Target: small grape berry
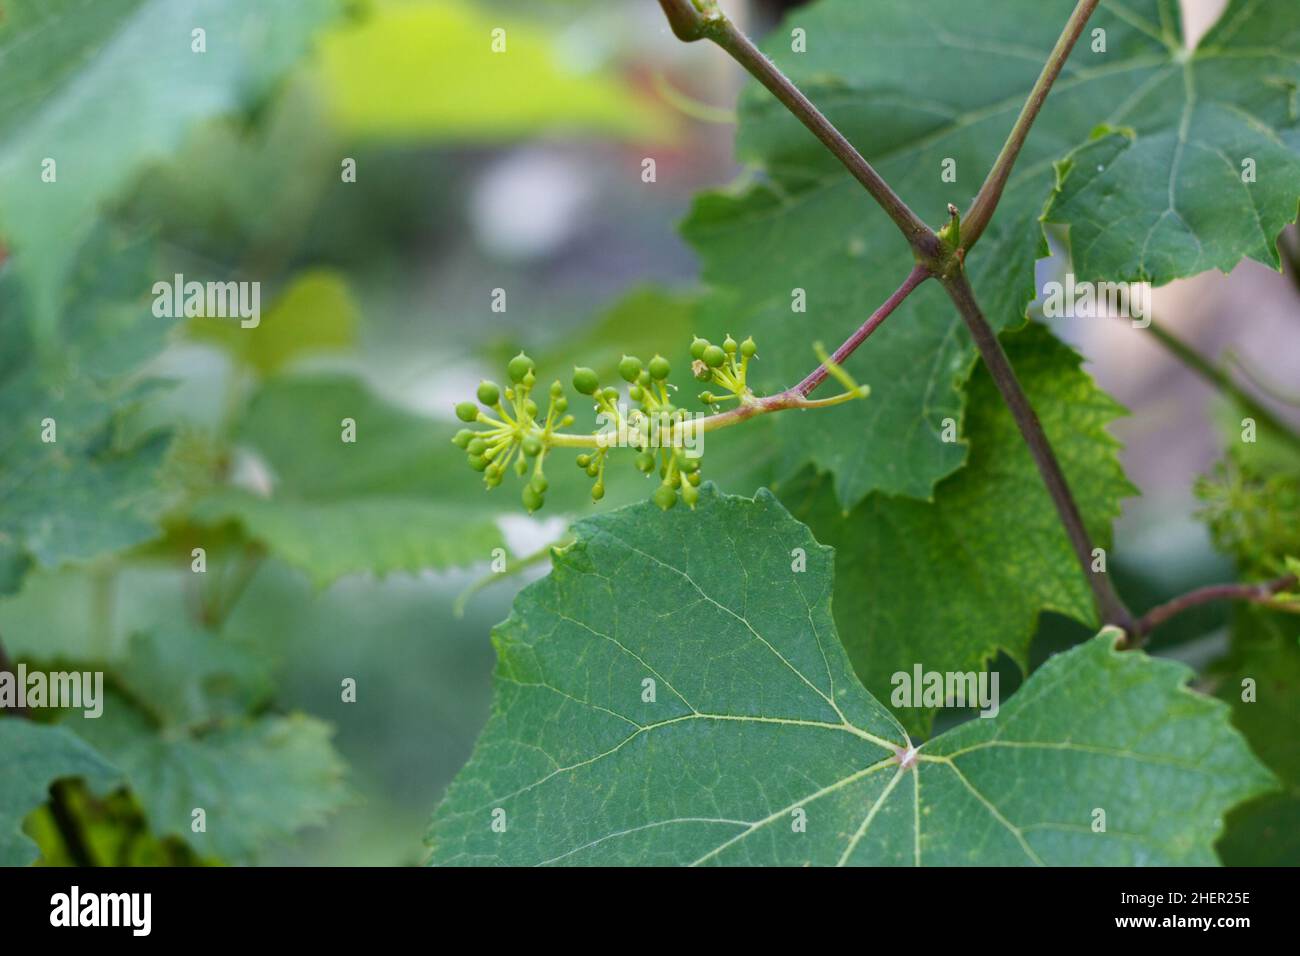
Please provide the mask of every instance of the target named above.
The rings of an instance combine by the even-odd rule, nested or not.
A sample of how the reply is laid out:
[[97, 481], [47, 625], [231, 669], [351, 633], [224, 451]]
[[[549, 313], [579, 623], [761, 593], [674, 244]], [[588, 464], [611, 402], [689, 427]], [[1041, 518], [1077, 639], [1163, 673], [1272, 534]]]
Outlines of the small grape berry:
[[477, 397], [480, 403], [489, 407], [495, 406], [499, 400], [500, 396], [500, 389], [495, 383], [485, 380], [479, 384], [477, 391]]
[[587, 395], [593, 395], [599, 386], [598, 378], [594, 370], [586, 367], [575, 367], [573, 378], [573, 386], [579, 393]]
[[642, 366], [640, 360], [634, 356], [624, 355], [621, 359], [618, 365], [618, 371], [621, 377], [626, 381], [630, 383], [635, 383], [641, 371]]
[[534, 361], [521, 351], [520, 353], [510, 360], [507, 367], [511, 380], [516, 383], [522, 383], [527, 375], [534, 369]]
[[466, 422], [472, 422], [476, 421], [478, 414], [478, 408], [473, 402], [466, 401], [458, 403], [455, 407], [455, 413], [460, 420]]

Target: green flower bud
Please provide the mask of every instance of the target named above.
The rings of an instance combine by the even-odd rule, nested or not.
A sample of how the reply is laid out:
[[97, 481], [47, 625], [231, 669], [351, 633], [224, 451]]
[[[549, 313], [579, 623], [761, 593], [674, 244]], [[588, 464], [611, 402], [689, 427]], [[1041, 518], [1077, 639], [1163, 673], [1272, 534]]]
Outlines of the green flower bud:
[[519, 477], [523, 477], [527, 470], [527, 464], [522, 456], [515, 460], [514, 467], [515, 472]]
[[643, 387], [648, 387], [651, 383], [652, 380], [649, 371], [643, 370], [638, 376], [637, 383]]
[[616, 403], [620, 396], [617, 388], [611, 386], [603, 389], [602, 393], [601, 393], [606, 402], [612, 403]]
[[687, 483], [691, 486], [698, 486], [701, 481], [701, 473], [697, 470], [687, 474]]
[[563, 385], [557, 380], [552, 383], [549, 390], [550, 396], [554, 399], [560, 399], [563, 395]]
[[599, 386], [598, 378], [594, 370], [586, 367], [574, 367], [573, 386], [580, 394], [593, 395]]
[[532, 371], [534, 367], [534, 362], [522, 351], [509, 361], [508, 366], [508, 372], [512, 381], [518, 383], [523, 382], [528, 373]]
[[578, 455], [576, 458], [576, 464], [579, 468], [586, 469], [591, 462], [591, 455], [584, 453]]
[[567, 399], [563, 395], [554, 400], [553, 406], [556, 412], [561, 413], [567, 410]]
[[705, 350], [701, 359], [711, 368], [717, 368], [724, 364], [726, 360], [726, 355], [721, 347], [714, 345], [710, 345]]
[[750, 358], [756, 354], [757, 349], [756, 344], [751, 336], [745, 339], [740, 346], [740, 350], [743, 357]]
[[549, 483], [543, 474], [535, 474], [531, 479], [529, 483], [532, 488], [540, 495], [545, 493], [549, 487]]
[[535, 418], [538, 412], [538, 406], [532, 399], [526, 399], [524, 403], [524, 410], [526, 415], [531, 418]]
[[639, 471], [645, 474], [649, 474], [654, 469], [655, 463], [654, 457], [650, 452], [642, 451], [635, 457], [635, 465]]
[[469, 429], [460, 429], [453, 437], [451, 441], [459, 448], [466, 449], [476, 433]]
[[591, 496], [594, 501], [598, 501], [603, 498], [605, 492], [605, 488], [602, 482], [598, 482], [591, 488]]
[[488, 466], [487, 460], [481, 456], [471, 455], [468, 458], [468, 462], [471, 468], [476, 471], [481, 472], [485, 471]]
[[698, 488], [693, 485], [688, 483], [683, 485], [681, 489], [681, 495], [682, 499], [692, 510], [699, 499], [700, 494]]
[[477, 397], [480, 403], [489, 407], [496, 405], [500, 397], [500, 391], [498, 386], [494, 383], [490, 381], [484, 380], [479, 385], [477, 389]]
[[678, 462], [678, 467], [682, 472], [687, 473], [698, 471], [700, 464], [700, 458], [681, 457]]
[[461, 421], [468, 422], [472, 422], [476, 421], [479, 411], [475, 403], [469, 401], [465, 401], [455, 405], [455, 414]]
[[692, 358], [698, 360], [702, 358], [705, 350], [710, 344], [707, 339], [696, 337], [693, 341], [690, 350]]
[[728, 334], [725, 339], [723, 345], [724, 350], [729, 354], [734, 354], [738, 348], [738, 344], [730, 334]]
[[478, 456], [482, 456], [487, 449], [487, 443], [482, 437], [474, 437], [467, 445], [465, 450], [471, 455]]
[[666, 484], [661, 484], [656, 489], [651, 498], [659, 508], [666, 511], [672, 508], [676, 503], [677, 499], [677, 495], [674, 489], [670, 486]]
[[521, 495], [522, 501], [526, 509], [531, 513], [541, 508], [544, 502], [542, 494], [530, 484], [524, 486]]
[[656, 355], [648, 364], [648, 369], [653, 379], [661, 381], [666, 379], [670, 373], [670, 365], [668, 361], [660, 355]]
[[621, 377], [626, 381], [630, 383], [635, 382], [640, 373], [642, 366], [641, 362], [638, 358], [628, 355], [624, 355], [621, 359], [618, 365], [618, 371]]
[[629, 397], [634, 401], [641, 402], [645, 393], [640, 385], [634, 384], [629, 387]]
[[525, 455], [529, 457], [535, 457], [542, 451], [542, 443], [538, 436], [533, 434], [528, 434], [522, 440], [521, 447]]
[[704, 391], [698, 395], [698, 399], [702, 404], [711, 405], [717, 402], [718, 398], [708, 391]]

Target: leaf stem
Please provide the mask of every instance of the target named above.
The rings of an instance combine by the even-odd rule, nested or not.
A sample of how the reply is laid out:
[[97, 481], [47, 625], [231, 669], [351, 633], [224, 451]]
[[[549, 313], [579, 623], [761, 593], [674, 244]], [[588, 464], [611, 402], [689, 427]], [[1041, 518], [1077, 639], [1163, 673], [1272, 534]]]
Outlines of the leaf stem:
[[1088, 580], [1102, 624], [1118, 625], [1131, 635], [1135, 625], [1133, 616], [1121, 599], [1104, 571], [1093, 571], [1093, 545], [1072, 492], [1046, 435], [995, 333], [983, 315], [964, 272], [941, 280], [966, 323], [988, 370], [1010, 410], [1035, 462], [1067, 534], [1079, 564]]
[[1153, 320], [1147, 330], [1162, 346], [1190, 369], [1235, 401], [1258, 421], [1287, 439], [1300, 449], [1300, 435], [1287, 424], [1235, 383], [1229, 375], [1168, 330]]
[[1129, 632], [1131, 636], [1122, 646], [1126, 648], [1142, 646], [1151, 631], [1178, 614], [1197, 606], [1219, 600], [1238, 600], [1256, 603], [1268, 603], [1280, 592], [1297, 584], [1297, 576], [1288, 574], [1268, 582], [1249, 584], [1236, 583], [1213, 585], [1196, 589], [1153, 608], [1145, 613], [1136, 623], [1134, 630]]
[[807, 128], [812, 132], [858, 181], [896, 224], [919, 258], [933, 261], [941, 254], [941, 245], [934, 231], [914, 213], [858, 151], [777, 66], [718, 8], [715, 0], [659, 0], [676, 36], [685, 42], [708, 39], [724, 50], [765, 87]]
[[1033, 123], [1091, 15], [1099, 4], [1099, 0], [1079, 0], [1032, 88], [994, 164], [962, 222], [961, 251], [967, 252], [975, 245], [990, 221]]
[[[903, 301], [914, 289], [931, 276], [929, 269], [918, 262], [899, 287], [869, 318], [832, 353], [831, 359], [834, 364], [841, 365]], [[808, 395], [826, 379], [829, 373], [828, 365], [822, 363], [792, 389], [803, 395]]]

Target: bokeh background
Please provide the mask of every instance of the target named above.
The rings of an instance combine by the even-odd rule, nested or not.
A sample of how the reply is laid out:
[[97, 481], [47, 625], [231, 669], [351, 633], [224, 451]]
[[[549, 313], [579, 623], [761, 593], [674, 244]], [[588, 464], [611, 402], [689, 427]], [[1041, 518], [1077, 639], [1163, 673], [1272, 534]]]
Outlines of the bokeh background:
[[[415, 0], [362, 4], [318, 38], [314, 52], [245, 114], [207, 122], [189, 133], [179, 154], [149, 163], [111, 203], [106, 227], [125, 244], [147, 235], [170, 274], [262, 276], [266, 332], [251, 341], [200, 320], [173, 331], [149, 372], [172, 382], [147, 398], [130, 425], [140, 432], [178, 426], [180, 486], [188, 493], [219, 475], [251, 493], [285, 488], [303, 510], [287, 529], [241, 502], [215, 500], [203, 527], [229, 591], [219, 630], [273, 661], [274, 709], [305, 712], [330, 722], [348, 771], [349, 801], [327, 823], [265, 848], [264, 863], [417, 864], [427, 817], [487, 718], [493, 656], [488, 632], [539, 565], [458, 598], [485, 575], [499, 535], [515, 559], [561, 537], [569, 519], [586, 511], [585, 483], [558, 466], [552, 485], [567, 485], [536, 518], [527, 518], [508, 484], [490, 497], [446, 445], [453, 405], [522, 345], [556, 369], [576, 361], [611, 361], [652, 322], [679, 322], [678, 295], [696, 288], [697, 263], [675, 230], [696, 191], [743, 176], [732, 155], [733, 107], [743, 74], [718, 51], [674, 40], [653, 0]], [[1195, 519], [1194, 485], [1220, 454], [1215, 392], [1139, 330], [1097, 321], [1061, 323], [1056, 331], [1083, 351], [1091, 371], [1133, 414], [1116, 426], [1129, 476], [1144, 493], [1127, 503], [1114, 550], [1120, 582], [1135, 607], [1234, 574]], [[32, 572], [20, 593], [0, 600], [0, 633], [15, 656], [120, 659], [135, 636], [213, 613], [180, 559], [193, 523], [174, 523], [165, 542], [100, 561]], [[1231, 348], [1259, 381], [1295, 392], [1300, 373], [1297, 327], [1297, 279], [1248, 262], [1229, 276], [1207, 275], [1156, 292], [1160, 320], [1211, 359]], [[334, 552], [376, 546], [351, 519], [410, 502], [409, 530], [474, 552], [472, 565], [458, 570], [410, 570], [424, 555], [384, 554], [365, 572]], [[311, 424], [360, 408], [370, 447], [360, 461], [315, 457], [305, 445]], [[1211, 607], [1162, 634], [1164, 652], [1200, 664], [1224, 651], [1224, 611]], [[727, 0], [728, 11], [759, 35], [792, 4]], [[1211, 23], [1225, 0], [1185, 0], [1185, 15], [1193, 33]], [[1035, 650], [1039, 657], [1078, 635], [1063, 621], [1047, 620]], [[490, 57], [486, 40], [497, 25], [508, 29], [509, 56]], [[1239, 376], [1260, 399], [1293, 422], [1297, 413]], [[339, 701], [342, 676], [358, 680], [358, 702]], [[340, 158], [356, 158], [357, 183], [340, 181]], [[657, 182], [641, 182], [641, 160], [656, 158]], [[491, 311], [491, 289], [507, 289], [507, 311]], [[601, 354], [569, 356], [571, 340]], [[313, 526], [328, 540], [303, 543]]]

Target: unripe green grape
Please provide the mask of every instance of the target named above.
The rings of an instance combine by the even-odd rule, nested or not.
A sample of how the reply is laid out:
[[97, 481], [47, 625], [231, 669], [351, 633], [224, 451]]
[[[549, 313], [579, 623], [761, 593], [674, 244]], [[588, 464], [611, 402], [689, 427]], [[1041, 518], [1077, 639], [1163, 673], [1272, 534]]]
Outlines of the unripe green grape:
[[710, 368], [718, 368], [726, 361], [726, 355], [722, 348], [715, 345], [710, 345], [704, 351], [702, 359]]
[[482, 456], [487, 449], [487, 443], [482, 437], [474, 437], [468, 444], [465, 449], [469, 454], [477, 456]]
[[576, 458], [576, 464], [579, 468], [586, 469], [591, 462], [591, 455], [584, 453], [578, 455]]
[[707, 339], [696, 337], [693, 341], [690, 350], [692, 358], [698, 360], [702, 358], [705, 350], [710, 344]]
[[479, 411], [475, 403], [468, 401], [458, 403], [455, 407], [455, 414], [461, 421], [468, 422], [472, 422], [476, 421]]
[[512, 381], [518, 383], [523, 382], [528, 373], [534, 368], [534, 362], [522, 351], [509, 361], [508, 366], [508, 372]]
[[469, 429], [460, 429], [453, 437], [451, 441], [459, 448], [466, 449], [476, 433]]
[[521, 495], [522, 501], [526, 509], [531, 513], [541, 508], [544, 502], [543, 495], [530, 484], [523, 487]]
[[500, 391], [498, 386], [494, 383], [487, 380], [482, 380], [477, 389], [477, 397], [480, 403], [489, 407], [495, 406], [499, 400], [500, 396]]
[[597, 462], [593, 461], [586, 468], [586, 474], [590, 477], [596, 477], [599, 473], [599, 466]]
[[652, 378], [661, 381], [667, 379], [671, 370], [669, 362], [660, 355], [657, 355], [648, 362], [648, 369]]
[[639, 375], [642, 367], [641, 361], [636, 357], [628, 355], [624, 355], [621, 359], [618, 365], [618, 371], [621, 377], [626, 381], [630, 383], [634, 383]]
[[648, 474], [653, 470], [655, 463], [654, 457], [650, 452], [643, 451], [638, 454], [635, 459], [635, 467], [644, 474]]
[[681, 491], [681, 495], [682, 499], [689, 507], [693, 508], [699, 499], [700, 494], [698, 488], [691, 484], [687, 483], [682, 486]]
[[485, 471], [488, 466], [488, 461], [483, 457], [475, 455], [470, 455], [467, 460], [471, 468], [476, 471], [481, 472]]
[[738, 344], [730, 334], [728, 334], [725, 339], [723, 345], [724, 350], [729, 354], [734, 354], [738, 348]]
[[602, 482], [598, 482], [591, 488], [591, 496], [594, 502], [603, 498], [605, 491], [604, 486]]
[[751, 336], [746, 338], [741, 344], [740, 349], [742, 356], [749, 358], [753, 357], [756, 353], [757, 349], [756, 344]]
[[651, 498], [659, 508], [666, 511], [672, 508], [676, 503], [677, 499], [677, 495], [673, 488], [666, 484], [661, 484], [656, 489]]
[[573, 378], [573, 386], [580, 394], [593, 395], [599, 386], [598, 377], [593, 369], [585, 367], [575, 367]]
[[525, 455], [529, 457], [535, 457], [542, 451], [542, 444], [537, 435], [529, 434], [522, 438], [521, 447]]

